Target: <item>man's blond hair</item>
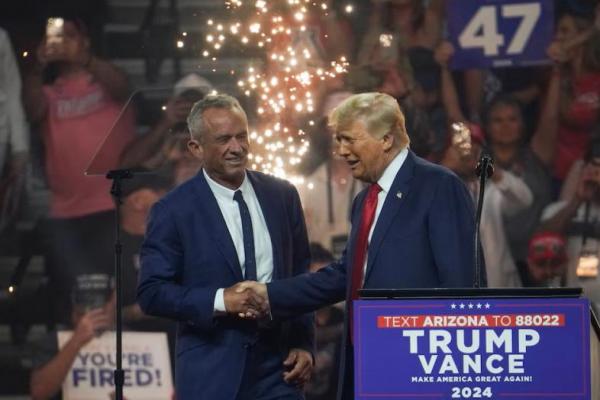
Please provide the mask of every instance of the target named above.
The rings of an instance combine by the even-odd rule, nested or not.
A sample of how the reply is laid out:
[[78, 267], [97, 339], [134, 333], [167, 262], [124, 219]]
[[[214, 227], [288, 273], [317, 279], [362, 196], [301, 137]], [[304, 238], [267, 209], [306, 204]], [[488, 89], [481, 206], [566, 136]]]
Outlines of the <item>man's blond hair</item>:
[[346, 130], [357, 120], [364, 122], [368, 133], [373, 137], [379, 139], [388, 133], [398, 139], [399, 147], [405, 147], [409, 145], [410, 140], [406, 131], [404, 114], [402, 112], [396, 99], [386, 94], [375, 92], [371, 92], [353, 95], [342, 102], [329, 114], [328, 125], [335, 132]]

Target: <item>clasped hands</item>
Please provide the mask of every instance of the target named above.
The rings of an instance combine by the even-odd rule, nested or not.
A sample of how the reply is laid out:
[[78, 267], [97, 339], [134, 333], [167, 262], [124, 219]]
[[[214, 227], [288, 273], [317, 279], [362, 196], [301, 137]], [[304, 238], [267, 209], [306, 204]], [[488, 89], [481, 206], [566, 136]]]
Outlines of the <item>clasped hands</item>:
[[[237, 314], [240, 318], [253, 320], [270, 317], [270, 306], [266, 284], [253, 281], [245, 281], [232, 286], [224, 290], [224, 297], [225, 307], [228, 314], [233, 315]], [[301, 387], [310, 379], [313, 368], [313, 359], [311, 353], [303, 349], [297, 348], [292, 348], [283, 363], [284, 369], [283, 378], [285, 382]]]
[[225, 289], [224, 294], [225, 307], [228, 314], [234, 314], [245, 319], [259, 319], [270, 316], [270, 308], [266, 284], [253, 281], [244, 281]]

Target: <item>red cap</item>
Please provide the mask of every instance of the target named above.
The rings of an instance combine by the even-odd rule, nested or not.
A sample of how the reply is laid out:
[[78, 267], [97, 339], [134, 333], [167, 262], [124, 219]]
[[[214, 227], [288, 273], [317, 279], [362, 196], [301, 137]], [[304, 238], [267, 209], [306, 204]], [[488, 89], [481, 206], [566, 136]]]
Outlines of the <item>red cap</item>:
[[555, 232], [545, 231], [547, 232], [539, 232], [532, 237], [529, 242], [528, 255], [528, 259], [535, 263], [539, 263], [550, 260], [561, 263], [566, 261], [567, 257], [566, 252], [566, 241], [564, 236]]

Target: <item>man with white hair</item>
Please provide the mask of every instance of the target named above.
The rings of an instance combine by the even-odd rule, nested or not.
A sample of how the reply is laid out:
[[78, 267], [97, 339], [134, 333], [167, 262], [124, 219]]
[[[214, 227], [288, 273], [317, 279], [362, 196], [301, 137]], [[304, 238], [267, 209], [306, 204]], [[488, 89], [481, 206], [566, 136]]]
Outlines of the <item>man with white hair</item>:
[[177, 398], [201, 400], [302, 400], [303, 396], [300, 388], [309, 378], [312, 370], [313, 324], [311, 314], [301, 315], [288, 320], [266, 319], [258, 322], [239, 320], [236, 316], [250, 306], [261, 310], [261, 303], [251, 291], [236, 292], [237, 283], [247, 280], [268, 282], [300, 274], [308, 269], [310, 259], [307, 235], [298, 193], [290, 183], [247, 169], [249, 146], [248, 124], [246, 114], [236, 99], [227, 95], [207, 95], [192, 107], [188, 120], [191, 136], [187, 146], [194, 156], [203, 159], [203, 168], [195, 177], [179, 186], [156, 203], [152, 209], [141, 254], [141, 267], [137, 297], [142, 310], [147, 314], [174, 319], [178, 322], [176, 373]]
[[473, 202], [463, 182], [449, 170], [420, 158], [409, 149], [410, 140], [406, 131], [403, 114], [396, 100], [387, 94], [377, 93], [364, 93], [351, 96], [332, 111], [328, 120], [338, 146], [338, 153], [350, 166], [353, 176], [369, 185], [355, 198], [352, 210], [352, 226], [347, 247], [341, 259], [315, 273], [268, 283], [245, 282], [237, 290], [252, 289], [268, 303], [273, 317], [287, 317], [317, 309], [346, 299], [347, 314], [341, 364], [338, 399], [353, 399], [353, 343], [351, 334], [353, 301], [358, 299], [358, 289], [471, 287], [474, 274], [473, 250], [474, 220]]

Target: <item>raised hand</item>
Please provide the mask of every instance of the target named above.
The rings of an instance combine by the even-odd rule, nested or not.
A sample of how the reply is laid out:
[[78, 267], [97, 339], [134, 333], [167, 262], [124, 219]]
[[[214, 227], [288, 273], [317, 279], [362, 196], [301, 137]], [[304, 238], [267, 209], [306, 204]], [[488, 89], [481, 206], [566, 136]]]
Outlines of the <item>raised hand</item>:
[[435, 50], [434, 54], [434, 58], [439, 65], [443, 68], [447, 68], [454, 53], [454, 48], [452, 44], [448, 41], [443, 41]]
[[181, 98], [171, 98], [166, 105], [166, 109], [164, 114], [165, 122], [171, 126], [176, 124], [180, 122], [185, 122], [188, 115], [194, 103]]
[[549, 58], [556, 64], [563, 64], [568, 61], [568, 54], [566, 46], [564, 43], [555, 40], [547, 48], [546, 52]]
[[264, 316], [269, 311], [268, 303], [263, 296], [260, 295], [244, 282], [241, 282], [224, 290], [224, 299], [226, 311], [230, 314], [236, 314], [242, 318], [256, 319]]
[[74, 331], [73, 338], [78, 344], [78, 345], [82, 347], [86, 344], [100, 332], [106, 331], [111, 325], [111, 321], [109, 316], [103, 308], [97, 308], [99, 309], [94, 309], [84, 314], [79, 321]]

